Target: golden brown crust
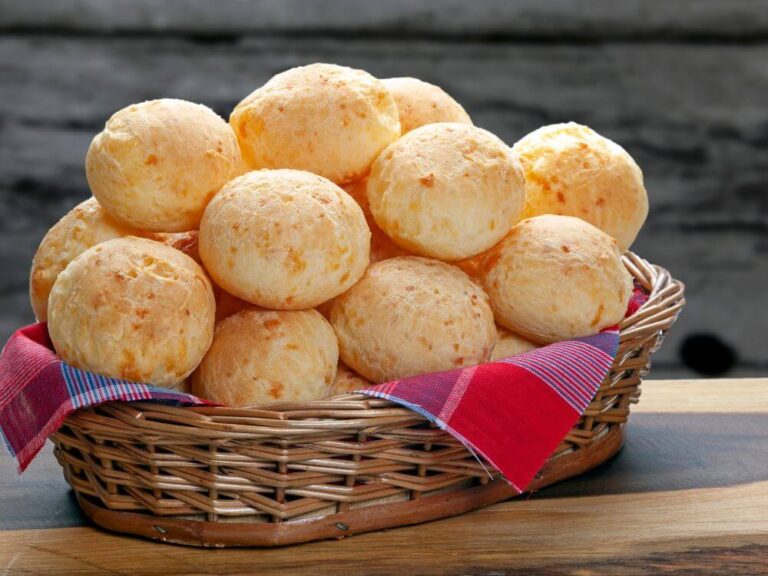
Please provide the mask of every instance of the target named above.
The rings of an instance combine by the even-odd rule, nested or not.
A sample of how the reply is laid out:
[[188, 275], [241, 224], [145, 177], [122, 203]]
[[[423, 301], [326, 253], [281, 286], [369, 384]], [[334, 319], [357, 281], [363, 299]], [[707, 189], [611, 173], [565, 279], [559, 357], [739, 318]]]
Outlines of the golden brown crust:
[[388, 145], [401, 135], [397, 107], [391, 95], [381, 82], [364, 71], [328, 64], [313, 64], [291, 69], [277, 75], [238, 104], [230, 116], [230, 123], [237, 135], [246, 163], [252, 168], [291, 168], [313, 172], [340, 184], [351, 182], [365, 175], [376, 156]]
[[414, 129], [427, 124], [442, 122], [455, 122], [467, 124], [472, 124], [471, 119], [462, 106], [442, 89], [437, 86], [412, 77], [401, 77], [381, 80], [391, 93], [397, 105], [401, 125], [402, 135]]
[[488, 360], [495, 344], [496, 336], [492, 313], [484, 292], [457, 268], [435, 260], [416, 257], [400, 257], [380, 262], [370, 267], [361, 281], [335, 300], [331, 312], [331, 321], [339, 339], [340, 353], [345, 363], [366, 378], [374, 382], [381, 382], [417, 374], [472, 365]]
[[254, 406], [282, 400], [310, 401], [325, 398], [335, 376], [338, 359], [338, 348], [335, 335], [329, 323], [316, 310], [294, 311], [275, 311], [247, 309], [228, 317], [217, 325], [212, 345], [193, 377], [193, 393], [209, 400], [231, 406]]
[[165, 386], [175, 386], [189, 375], [200, 361], [211, 342], [213, 334], [215, 306], [212, 286], [201, 267], [183, 253], [155, 241], [133, 237], [126, 237], [100, 243], [75, 258], [57, 278], [49, 298], [49, 332], [56, 351], [63, 360], [79, 368], [108, 376]]
[[380, 227], [396, 244], [409, 252], [448, 261], [466, 259], [490, 248], [499, 241], [518, 220], [524, 204], [524, 179], [521, 166], [507, 145], [490, 133], [474, 126], [455, 123], [438, 123], [424, 126], [412, 131], [387, 148], [373, 164], [367, 185], [367, 194], [373, 216]]
[[583, 219], [615, 238], [621, 251], [626, 251], [634, 241], [648, 214], [648, 197], [644, 186], [642, 172], [633, 159], [622, 147], [585, 126], [573, 123], [544, 126], [527, 135], [513, 146], [513, 151], [519, 156], [525, 172], [527, 198], [523, 218], [546, 214], [570, 215]]
[[124, 226], [109, 216], [93, 197], [76, 206], [55, 224], [46, 234], [40, 244], [34, 257], [30, 274], [30, 299], [33, 311], [38, 321], [43, 322], [47, 319], [48, 296], [58, 274], [66, 268], [70, 261], [87, 249], [101, 242], [129, 235], [146, 235], [143, 232]]
[[342, 293], [360, 278], [369, 264], [370, 234], [361, 209], [348, 194], [331, 182], [317, 175], [295, 170], [260, 170], [251, 172], [228, 183], [206, 209], [200, 228], [200, 256], [216, 284], [237, 297], [266, 308], [288, 310], [296, 310], [314, 307]]
[[615, 240], [583, 220], [568, 216], [546, 215], [525, 220], [515, 226], [484, 260], [482, 279], [498, 324], [537, 343], [547, 343], [589, 335], [616, 324], [623, 318], [633, 288], [632, 279], [623, 264]]
[[241, 172], [241, 161], [237, 140], [227, 123], [207, 107], [176, 99], [160, 99], [133, 105], [116, 112], [107, 122], [104, 130], [93, 139], [86, 158], [86, 174], [93, 194], [113, 217], [127, 225], [158, 232], [180, 232], [197, 228], [205, 206], [224, 184]]

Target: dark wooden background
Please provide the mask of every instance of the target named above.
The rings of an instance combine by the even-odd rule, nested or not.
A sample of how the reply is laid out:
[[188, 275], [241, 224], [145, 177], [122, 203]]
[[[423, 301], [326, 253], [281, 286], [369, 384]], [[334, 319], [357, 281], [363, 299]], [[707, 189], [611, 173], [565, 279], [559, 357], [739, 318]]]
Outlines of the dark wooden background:
[[205, 103], [226, 117], [236, 102], [279, 70], [321, 60], [363, 68], [380, 77], [412, 75], [441, 85], [464, 105], [476, 123], [511, 143], [542, 124], [571, 120], [585, 123], [625, 146], [643, 168], [651, 200], [651, 216], [633, 249], [687, 282], [689, 305], [655, 362], [656, 376], [689, 376], [700, 370], [738, 376], [766, 374], [768, 363], [768, 2], [752, 0], [540, 1], [397, 0], [388, 2], [271, 0], [212, 2], [208, 0], [70, 0], [0, 0], [0, 339], [5, 339], [15, 327], [32, 319], [27, 300], [27, 275], [31, 257], [44, 232], [70, 207], [89, 195], [82, 162], [89, 142], [112, 112], [132, 102], [165, 96]]

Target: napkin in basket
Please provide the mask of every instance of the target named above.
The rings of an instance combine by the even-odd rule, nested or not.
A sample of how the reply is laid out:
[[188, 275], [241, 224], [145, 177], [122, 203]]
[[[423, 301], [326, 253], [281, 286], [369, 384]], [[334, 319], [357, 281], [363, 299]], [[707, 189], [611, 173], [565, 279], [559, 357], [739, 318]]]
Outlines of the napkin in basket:
[[[522, 491], [584, 412], [613, 364], [619, 341], [618, 329], [614, 327], [592, 336], [557, 343], [502, 360], [454, 370], [426, 374], [373, 386], [358, 392], [392, 401], [418, 412], [465, 444], [473, 453], [481, 456], [498, 469], [516, 490]], [[17, 461], [19, 472], [23, 472], [40, 450], [48, 437], [60, 427], [66, 417], [77, 409], [112, 401], [152, 400], [190, 405], [209, 404], [195, 396], [154, 386], [106, 377], [77, 369], [61, 361], [54, 352], [45, 324], [34, 324], [21, 329], [12, 335], [0, 356], [0, 432], [9, 451]], [[629, 316], [642, 305], [645, 295], [638, 287], [627, 311]]]

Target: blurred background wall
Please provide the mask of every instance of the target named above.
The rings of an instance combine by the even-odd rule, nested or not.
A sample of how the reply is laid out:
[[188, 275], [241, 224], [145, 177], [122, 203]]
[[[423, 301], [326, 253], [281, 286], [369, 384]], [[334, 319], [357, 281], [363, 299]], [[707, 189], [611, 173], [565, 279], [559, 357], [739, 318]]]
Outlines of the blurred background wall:
[[47, 229], [72, 206], [90, 196], [82, 167], [87, 146], [112, 112], [131, 103], [159, 97], [174, 97], [204, 103], [226, 118], [239, 100], [276, 73], [292, 66], [321, 61], [363, 68], [380, 77], [413, 76], [438, 84], [463, 104], [475, 122], [511, 143], [542, 124], [571, 120], [586, 124], [623, 145], [643, 168], [651, 202], [650, 217], [633, 250], [667, 268], [686, 283], [689, 305], [655, 361], [654, 377], [704, 374], [742, 376], [768, 373], [768, 3], [754, 0], [542, 1], [397, 0], [388, 2], [264, 0], [258, 1], [158, 0], [0, 0], [0, 338], [4, 341], [17, 326], [33, 321], [27, 298], [27, 274], [35, 248]]

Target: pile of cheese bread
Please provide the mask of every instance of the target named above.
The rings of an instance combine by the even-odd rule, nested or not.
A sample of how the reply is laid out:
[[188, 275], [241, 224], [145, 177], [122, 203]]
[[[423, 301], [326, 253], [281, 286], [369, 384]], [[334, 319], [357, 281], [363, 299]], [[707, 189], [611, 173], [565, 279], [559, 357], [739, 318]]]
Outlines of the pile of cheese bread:
[[644, 222], [649, 208], [640, 168], [623, 148], [584, 126], [572, 123], [543, 126], [510, 146], [487, 130], [474, 126], [466, 110], [439, 87], [413, 78], [378, 79], [364, 71], [330, 64], [313, 64], [281, 72], [240, 102], [226, 121], [205, 106], [172, 98], [143, 102], [117, 111], [90, 144], [85, 166], [92, 197], [71, 210], [46, 234], [35, 255], [29, 283], [35, 317], [46, 322], [57, 354], [72, 366], [113, 377], [188, 391], [223, 405], [252, 406], [282, 400], [315, 400], [402, 377], [472, 365], [520, 353], [551, 342], [595, 333], [622, 320], [634, 285], [621, 260]]

